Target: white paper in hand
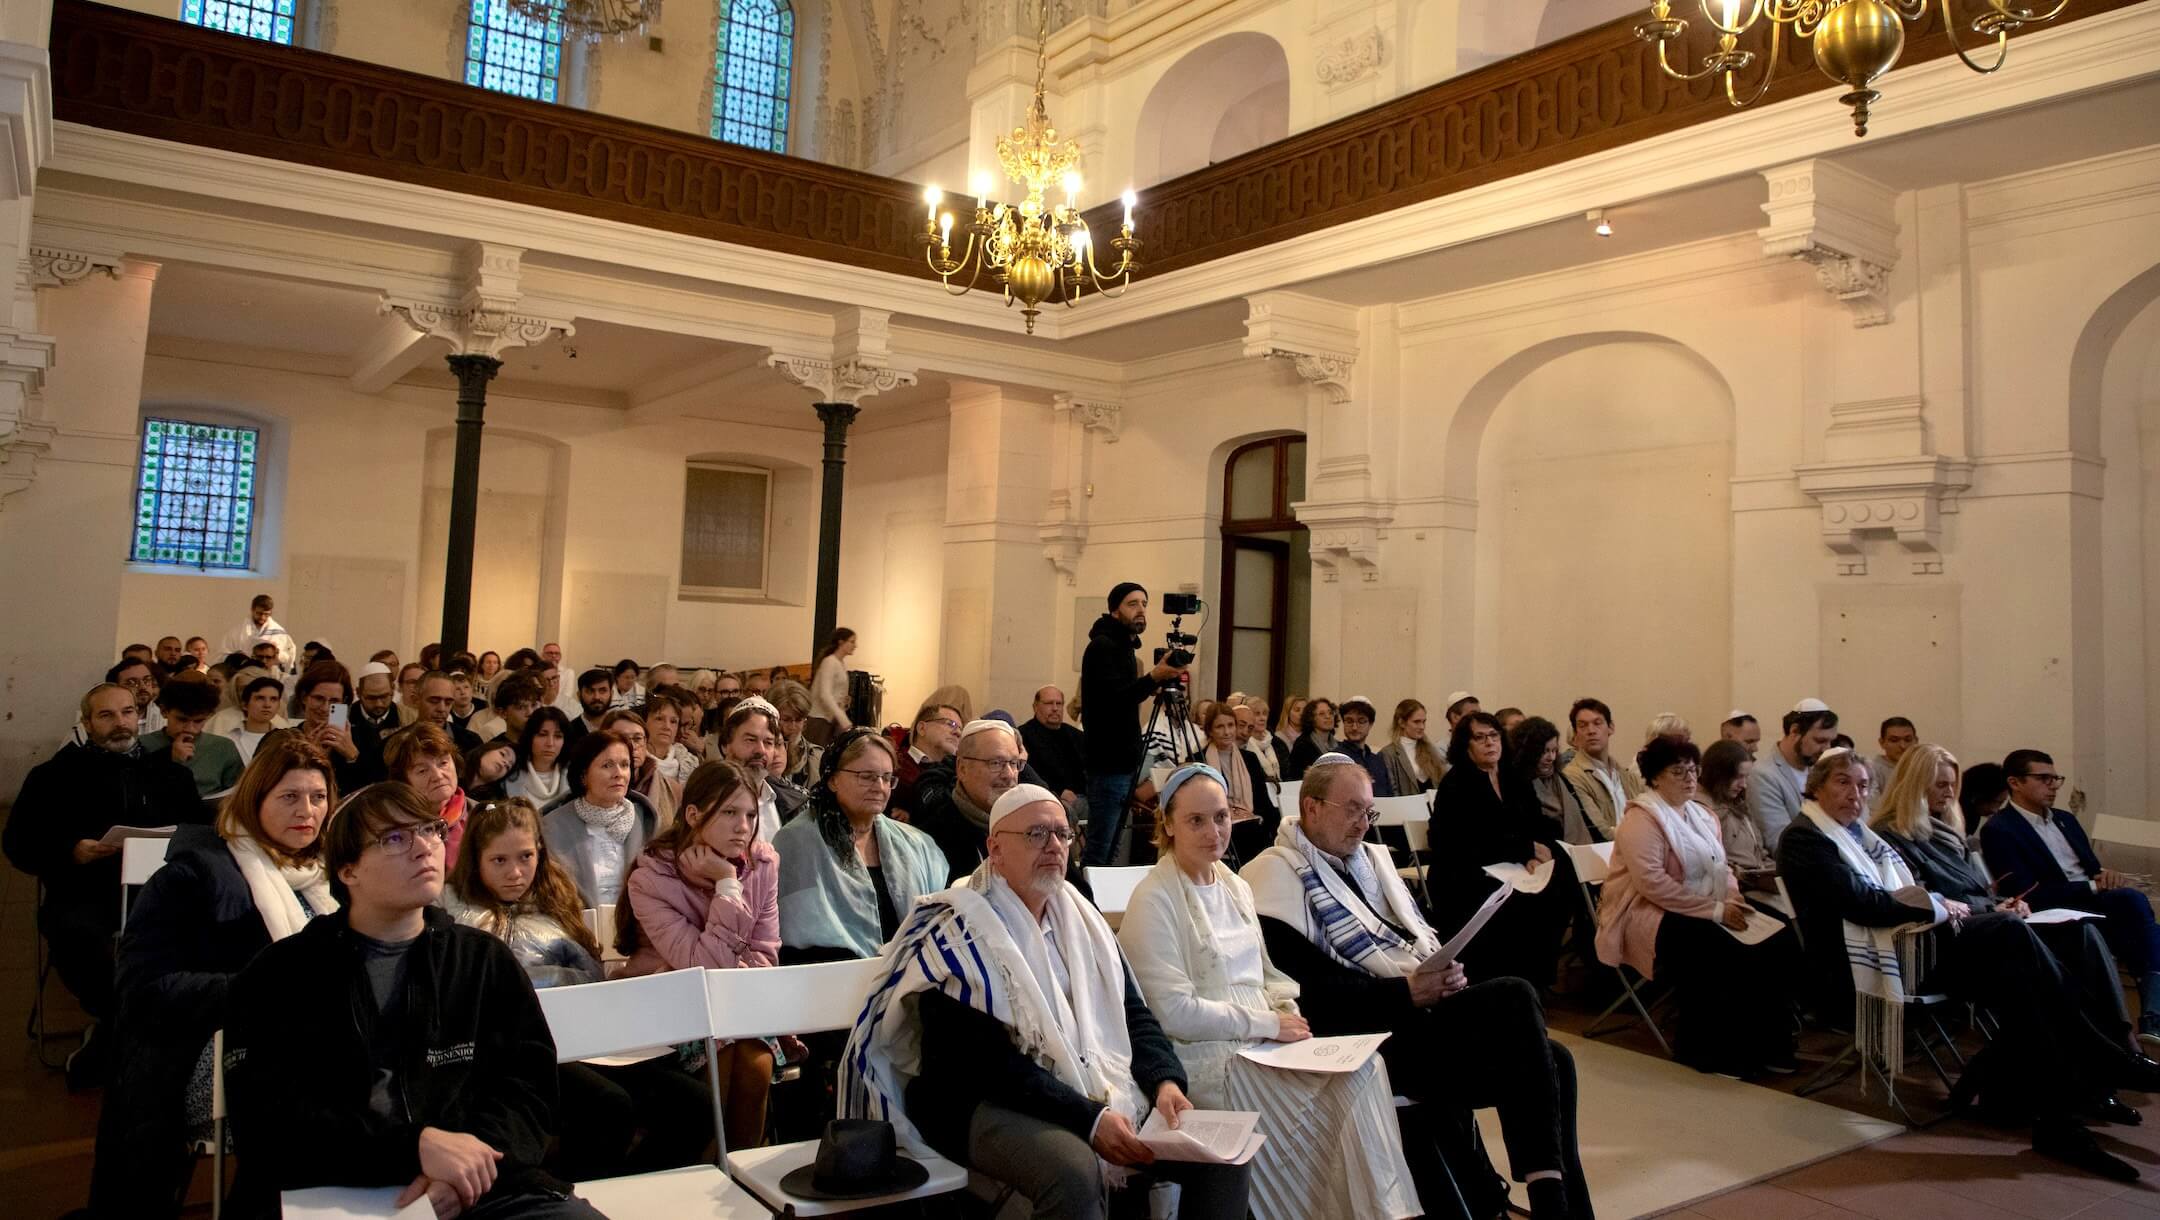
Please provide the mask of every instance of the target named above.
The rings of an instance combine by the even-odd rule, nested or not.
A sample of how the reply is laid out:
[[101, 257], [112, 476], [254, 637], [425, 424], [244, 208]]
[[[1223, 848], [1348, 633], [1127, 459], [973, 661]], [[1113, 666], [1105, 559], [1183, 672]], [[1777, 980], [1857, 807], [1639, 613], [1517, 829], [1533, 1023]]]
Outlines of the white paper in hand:
[[400, 1188], [317, 1187], [287, 1192], [283, 1195], [282, 1212], [286, 1220], [434, 1220], [435, 1212], [425, 1196], [401, 1209], [393, 1205]]
[[1771, 938], [1784, 928], [1784, 923], [1773, 916], [1750, 908], [1747, 914], [1747, 923], [1743, 929], [1737, 930], [1721, 923], [1729, 935], [1747, 945], [1759, 944]]
[[1461, 951], [1497, 911], [1502, 903], [1514, 891], [1513, 887], [1503, 882], [1469, 918], [1458, 932], [1437, 952], [1419, 964], [1418, 973], [1442, 971], [1455, 962]]
[[2103, 918], [2101, 914], [2068, 908], [2055, 908], [2046, 910], [2032, 912], [2025, 920], [2028, 924], [2039, 925], [2076, 922], [2082, 920], [2095, 920]]
[[1554, 870], [1549, 861], [1540, 863], [1534, 871], [1522, 864], [1514, 863], [1501, 863], [1484, 866], [1484, 872], [1507, 885], [1519, 893], [1534, 895], [1540, 893], [1550, 883]]
[[1240, 1049], [1239, 1056], [1257, 1063], [1282, 1070], [1340, 1074], [1359, 1070], [1390, 1034], [1383, 1033], [1308, 1039], [1286, 1043], [1264, 1043]]
[[171, 825], [159, 827], [140, 827], [116, 825], [110, 828], [99, 841], [102, 846], [118, 848], [129, 838], [171, 838], [176, 834], [177, 826]]
[[1216, 1164], [1242, 1164], [1256, 1152], [1265, 1137], [1256, 1132], [1258, 1112], [1189, 1110], [1180, 1115], [1178, 1128], [1170, 1129], [1159, 1110], [1152, 1109], [1137, 1136], [1162, 1160]]

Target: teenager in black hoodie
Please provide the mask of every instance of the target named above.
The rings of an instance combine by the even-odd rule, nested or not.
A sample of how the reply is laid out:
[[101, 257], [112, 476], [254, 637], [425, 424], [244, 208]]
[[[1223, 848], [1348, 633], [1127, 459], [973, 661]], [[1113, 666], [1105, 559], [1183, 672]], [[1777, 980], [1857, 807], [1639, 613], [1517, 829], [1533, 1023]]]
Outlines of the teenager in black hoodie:
[[440, 1214], [453, 1211], [469, 1220], [602, 1220], [601, 1214], [540, 1167], [554, 1119], [557, 1074], [554, 1045], [528, 977], [506, 944], [480, 929], [456, 925], [435, 903], [443, 886], [445, 826], [430, 803], [404, 784], [375, 784], [349, 798], [325, 828], [323, 860], [342, 908], [264, 950], [231, 985], [227, 1031], [228, 1085], [236, 1144], [246, 1150], [234, 1201], [235, 1215], [275, 1217], [281, 1191], [328, 1185], [400, 1187], [399, 1207], [426, 1196]]

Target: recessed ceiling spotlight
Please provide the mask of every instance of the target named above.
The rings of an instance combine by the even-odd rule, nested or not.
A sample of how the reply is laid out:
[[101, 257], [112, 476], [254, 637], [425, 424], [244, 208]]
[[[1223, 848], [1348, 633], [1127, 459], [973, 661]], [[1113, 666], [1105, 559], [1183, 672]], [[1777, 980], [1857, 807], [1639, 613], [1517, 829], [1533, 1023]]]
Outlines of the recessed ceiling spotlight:
[[1606, 238], [1613, 235], [1613, 228], [1606, 216], [1605, 209], [1590, 209], [1586, 214], [1586, 219], [1594, 225], [1593, 232], [1597, 237]]

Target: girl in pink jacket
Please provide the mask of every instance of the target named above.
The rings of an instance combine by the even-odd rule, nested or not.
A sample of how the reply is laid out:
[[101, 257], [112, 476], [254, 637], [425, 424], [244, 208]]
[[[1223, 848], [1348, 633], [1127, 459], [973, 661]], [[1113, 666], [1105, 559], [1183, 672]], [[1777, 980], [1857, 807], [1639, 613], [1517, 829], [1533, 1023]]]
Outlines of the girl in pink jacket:
[[[777, 852], [758, 838], [758, 781], [733, 761], [718, 760], [701, 764], [684, 783], [678, 818], [649, 842], [631, 866], [616, 915], [617, 948], [628, 958], [625, 977], [696, 967], [712, 969], [774, 966], [779, 948]], [[741, 1149], [762, 1143], [774, 1055], [762, 1039], [730, 1042], [718, 1051], [728, 1148]]]

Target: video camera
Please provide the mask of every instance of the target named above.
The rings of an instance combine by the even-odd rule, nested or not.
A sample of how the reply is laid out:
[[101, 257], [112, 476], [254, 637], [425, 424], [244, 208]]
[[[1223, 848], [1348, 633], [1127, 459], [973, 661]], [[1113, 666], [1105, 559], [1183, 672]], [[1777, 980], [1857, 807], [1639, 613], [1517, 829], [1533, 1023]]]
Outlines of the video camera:
[[1181, 620], [1184, 615], [1203, 612], [1205, 602], [1196, 594], [1165, 592], [1162, 598], [1161, 611], [1171, 616], [1172, 622], [1165, 640], [1167, 647], [1165, 661], [1174, 668], [1183, 668], [1190, 665], [1196, 658], [1192, 649], [1198, 645], [1198, 635], [1183, 632]]

